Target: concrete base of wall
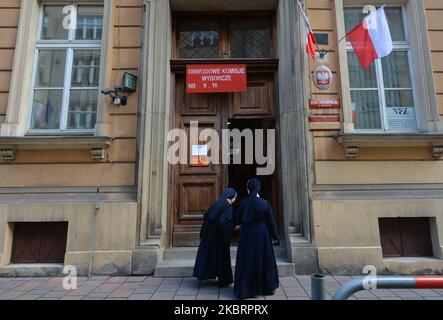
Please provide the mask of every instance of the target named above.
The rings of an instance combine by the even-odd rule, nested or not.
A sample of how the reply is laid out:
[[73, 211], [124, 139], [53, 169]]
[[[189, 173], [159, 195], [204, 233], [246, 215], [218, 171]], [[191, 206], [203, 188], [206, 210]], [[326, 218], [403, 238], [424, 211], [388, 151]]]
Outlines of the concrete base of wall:
[[160, 259], [160, 252], [159, 248], [154, 248], [143, 250], [136, 250], [133, 252], [132, 263], [132, 275], [150, 275], [154, 274], [154, 270]]
[[63, 270], [64, 266], [61, 264], [14, 264], [6, 266], [0, 266], [0, 277], [21, 277], [19, 278], [28, 277], [58, 277], [63, 276]]
[[317, 249], [314, 245], [309, 242], [304, 238], [299, 236], [294, 236], [290, 235], [291, 247], [291, 252], [292, 262], [295, 267], [295, 274], [300, 275], [310, 275], [318, 272], [318, 256]]

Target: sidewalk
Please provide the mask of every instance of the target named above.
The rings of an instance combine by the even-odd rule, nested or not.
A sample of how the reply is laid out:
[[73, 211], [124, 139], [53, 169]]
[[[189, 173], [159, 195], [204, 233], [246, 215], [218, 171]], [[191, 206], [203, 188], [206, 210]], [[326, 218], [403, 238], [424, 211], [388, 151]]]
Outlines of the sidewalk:
[[[142, 277], [94, 277], [90, 279], [84, 278], [78, 278], [78, 290], [64, 290], [62, 284], [63, 278], [0, 278], [0, 300], [197, 300], [230, 300], [234, 299], [232, 287], [219, 289], [214, 282], [204, 282], [200, 285], [198, 281], [192, 278], [164, 278]], [[379, 290], [359, 292], [350, 299], [365, 300], [443, 300], [443, 290], [419, 290], [398, 289], [394, 290]], [[281, 286], [276, 292], [274, 296], [262, 297], [256, 299], [275, 300], [310, 300], [310, 276], [281, 277]], [[328, 276], [327, 281], [327, 287], [329, 295], [333, 294], [342, 284], [353, 278], [344, 276]]]

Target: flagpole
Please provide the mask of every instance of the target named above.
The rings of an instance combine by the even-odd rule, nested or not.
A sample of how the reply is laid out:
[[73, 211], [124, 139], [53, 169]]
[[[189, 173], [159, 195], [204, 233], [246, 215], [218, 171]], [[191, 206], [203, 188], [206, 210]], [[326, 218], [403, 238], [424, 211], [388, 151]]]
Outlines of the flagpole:
[[320, 58], [322, 58], [326, 56], [329, 52], [330, 51], [334, 49], [338, 46], [341, 41], [345, 40], [348, 34], [346, 34], [341, 38], [331, 47], [327, 49], [323, 49], [319, 50], [320, 56]]
[[[300, 0], [297, 0], [298, 5], [301, 12], [304, 18], [307, 23], [309, 30], [309, 31], [313, 33], [312, 29], [309, 22], [309, 18], [307, 16], [305, 9], [301, 3]], [[317, 42], [315, 42], [316, 48], [318, 52], [322, 52], [321, 51], [319, 47]]]

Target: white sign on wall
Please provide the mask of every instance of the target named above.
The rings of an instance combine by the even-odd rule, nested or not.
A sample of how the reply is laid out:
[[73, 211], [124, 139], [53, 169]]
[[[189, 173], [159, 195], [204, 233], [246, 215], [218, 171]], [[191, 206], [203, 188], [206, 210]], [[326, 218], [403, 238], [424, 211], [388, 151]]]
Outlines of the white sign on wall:
[[415, 107], [387, 107], [387, 114], [389, 130], [396, 130], [400, 131], [411, 130], [416, 130], [417, 128], [415, 112]]

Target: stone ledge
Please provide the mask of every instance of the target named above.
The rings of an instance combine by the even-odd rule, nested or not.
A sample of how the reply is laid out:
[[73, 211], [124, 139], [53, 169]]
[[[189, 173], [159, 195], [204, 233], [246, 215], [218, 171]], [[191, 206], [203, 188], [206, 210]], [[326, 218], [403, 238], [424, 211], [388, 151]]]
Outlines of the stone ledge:
[[104, 160], [105, 154], [105, 150], [110, 147], [113, 138], [107, 137], [83, 136], [26, 136], [22, 137], [0, 137], [0, 146], [1, 156], [4, 161], [15, 161], [16, 150], [75, 150], [90, 149], [92, 159], [98, 161]]
[[362, 133], [354, 133], [350, 134], [346, 133], [341, 133], [335, 137], [340, 144], [346, 148], [346, 155], [348, 158], [355, 159], [358, 155], [358, 148], [361, 147], [418, 147], [424, 147], [428, 146], [433, 148], [433, 157], [439, 159], [443, 157], [443, 133], [378, 133], [374, 134]]
[[64, 264], [9, 264], [11, 265], [1, 266], [0, 269], [0, 277], [20, 277], [18, 278], [27, 277], [58, 277], [63, 276], [63, 272]]

